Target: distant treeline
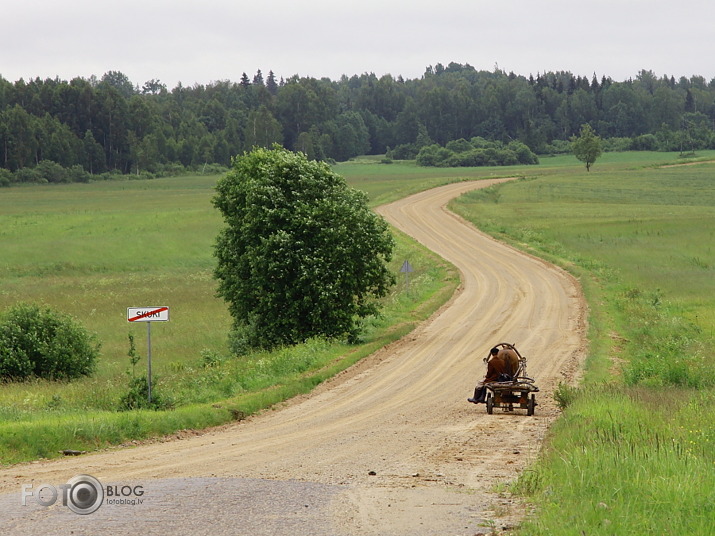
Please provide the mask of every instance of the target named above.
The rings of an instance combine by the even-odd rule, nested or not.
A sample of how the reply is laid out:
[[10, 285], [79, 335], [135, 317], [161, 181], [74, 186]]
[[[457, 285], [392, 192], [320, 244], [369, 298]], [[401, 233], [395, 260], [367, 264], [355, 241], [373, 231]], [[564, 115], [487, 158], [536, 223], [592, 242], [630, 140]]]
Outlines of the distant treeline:
[[38, 173], [28, 172], [47, 160], [66, 170], [59, 181], [70, 181], [103, 174], [162, 174], [211, 165], [229, 166], [231, 157], [255, 146], [269, 146], [275, 142], [306, 153], [310, 158], [341, 161], [366, 153], [415, 157], [423, 147], [476, 138], [504, 144], [519, 142], [538, 155], [568, 151], [568, 140], [587, 122], [604, 141], [606, 150], [687, 150], [715, 148], [715, 79], [708, 82], [702, 77], [658, 77], [651, 71], [642, 70], [635, 78], [618, 83], [607, 77], [580, 77], [567, 72], [550, 72], [527, 77], [501, 71], [479, 71], [467, 64], [428, 67], [420, 79], [365, 74], [333, 80], [294, 76], [286, 80], [259, 71], [251, 78], [244, 74], [239, 82], [221, 81], [187, 87], [180, 84], [170, 90], [156, 79], [137, 86], [121, 72], [111, 71], [100, 78], [51, 79], [10, 82], [0, 77], [0, 169], [0, 181], [37, 181]]

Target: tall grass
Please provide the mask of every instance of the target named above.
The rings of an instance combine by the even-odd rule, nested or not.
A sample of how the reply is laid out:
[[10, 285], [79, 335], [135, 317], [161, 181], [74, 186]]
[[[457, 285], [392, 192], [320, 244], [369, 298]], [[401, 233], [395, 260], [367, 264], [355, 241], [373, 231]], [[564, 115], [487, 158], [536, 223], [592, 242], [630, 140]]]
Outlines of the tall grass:
[[554, 425], [542, 460], [520, 478], [514, 490], [532, 498], [538, 506], [538, 513], [521, 527], [520, 533], [527, 535], [620, 535], [681, 534], [706, 536], [715, 533], [715, 432], [712, 421], [713, 411], [702, 411], [715, 405], [715, 392], [677, 389], [626, 388], [610, 386], [583, 389], [561, 419]]

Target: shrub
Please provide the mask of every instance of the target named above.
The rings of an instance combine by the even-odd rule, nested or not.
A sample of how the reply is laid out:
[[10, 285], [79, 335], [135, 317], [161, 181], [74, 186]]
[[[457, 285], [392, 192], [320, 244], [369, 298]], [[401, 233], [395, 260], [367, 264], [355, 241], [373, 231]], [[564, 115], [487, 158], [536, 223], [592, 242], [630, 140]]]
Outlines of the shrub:
[[69, 379], [91, 374], [95, 368], [100, 346], [95, 337], [70, 316], [55, 312], [48, 308], [43, 309], [33, 304], [19, 304], [9, 309], [0, 321], [0, 378], [15, 380], [23, 379], [33, 375], [39, 377], [51, 379]]
[[421, 166], [450, 167], [500, 166], [507, 166], [521, 164], [538, 164], [538, 158], [526, 145], [520, 142], [513, 141], [506, 146], [500, 141], [488, 141], [480, 137], [474, 137], [469, 141], [462, 139], [449, 142], [445, 148], [435, 144], [422, 147], [416, 157], [417, 164]]
[[41, 173], [35, 168], [29, 168], [25, 167], [15, 171], [14, 175], [15, 179], [15, 182], [22, 183], [47, 183], [46, 179], [43, 178]]
[[398, 145], [392, 149], [387, 151], [386, 156], [395, 160], [411, 160], [415, 159], [418, 153], [418, 147], [414, 144], [402, 144]]
[[50, 160], [41, 160], [36, 167], [36, 171], [40, 173], [41, 177], [46, 181], [50, 183], [60, 183], [69, 182], [69, 179], [67, 170], [57, 163]]
[[[633, 147], [634, 141], [633, 139], [624, 137], [614, 137], [610, 138], [604, 138], [602, 141], [603, 152], [622, 152], [631, 150], [636, 148]], [[652, 150], [650, 149], [642, 149], [645, 150]]]
[[512, 151], [517, 160], [519, 164], [533, 165], [539, 163], [538, 157], [536, 155], [528, 146], [522, 143], [517, 141], [509, 142], [508, 149]]
[[135, 371], [136, 365], [141, 359], [136, 349], [133, 335], [130, 332], [128, 336], [129, 344], [129, 350], [127, 355], [130, 359], [131, 369], [126, 372], [129, 377], [129, 383], [127, 392], [122, 396], [119, 402], [119, 411], [127, 411], [139, 409], [154, 409], [156, 410], [173, 408], [173, 401], [165, 398], [156, 392], [156, 379], [154, 376], [151, 381], [152, 391], [151, 401], [149, 401], [149, 384], [147, 375], [136, 376]]
[[123, 174], [117, 169], [112, 169], [112, 170], [105, 172], [98, 176], [102, 180], [120, 180], [125, 178]]
[[577, 387], [570, 386], [566, 384], [559, 383], [556, 389], [555, 389], [553, 397], [556, 402], [559, 409], [563, 410], [570, 406], [578, 396], [580, 391]]
[[91, 176], [81, 165], [77, 164], [70, 167], [67, 171], [68, 177], [70, 182], [86, 183], [90, 181]]
[[460, 139], [451, 141], [447, 143], [445, 147], [449, 150], [455, 153], [462, 153], [470, 151], [475, 148], [466, 140], [462, 138]]
[[171, 162], [173, 163], [159, 164], [156, 166], [156, 175], [159, 177], [174, 177], [184, 175], [187, 173], [187, 169], [180, 163], [176, 162]]
[[120, 400], [118, 408], [122, 411], [128, 411], [140, 409], [151, 409], [155, 410], [172, 409], [175, 405], [171, 399], [166, 399], [156, 390], [156, 379], [152, 377], [152, 397], [150, 403], [148, 399], [148, 381], [146, 375], [141, 375], [130, 379], [128, 390]]
[[656, 151], [658, 148], [658, 141], [655, 135], [651, 134], [646, 134], [635, 137], [632, 142], [631, 149], [635, 150], [644, 151]]
[[571, 146], [570, 141], [554, 139], [551, 143], [546, 145], [544, 150], [544, 154], [554, 155], [561, 154], [568, 154], [571, 150]]

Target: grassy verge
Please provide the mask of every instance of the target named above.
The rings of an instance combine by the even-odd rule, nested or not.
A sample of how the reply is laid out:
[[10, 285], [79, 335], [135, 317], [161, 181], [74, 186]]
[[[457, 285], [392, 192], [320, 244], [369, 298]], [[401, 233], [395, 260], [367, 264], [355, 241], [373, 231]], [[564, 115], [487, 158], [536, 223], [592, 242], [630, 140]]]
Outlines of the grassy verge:
[[[580, 277], [591, 308], [591, 353], [584, 385], [577, 389], [562, 387], [556, 395], [565, 412], [549, 434], [541, 459], [512, 486], [536, 505], [536, 513], [521, 527], [520, 535], [709, 534], [715, 533], [715, 448], [715, 374], [713, 324], [715, 305], [715, 252], [712, 247], [715, 224], [715, 191], [712, 187], [712, 164], [663, 168], [659, 165], [678, 160], [674, 155], [642, 154], [605, 155], [588, 174], [555, 158], [547, 173], [543, 171], [527, 180], [464, 196], [453, 208], [491, 234], [565, 267]], [[701, 157], [711, 161], [712, 152]]]
[[613, 386], [591, 386], [578, 392], [562, 417], [552, 429], [548, 446], [536, 467], [524, 473], [515, 490], [529, 497], [538, 505], [538, 513], [522, 527], [520, 534], [537, 535], [623, 535], [668, 534], [709, 535], [715, 533], [715, 434], [712, 411], [702, 411], [715, 405], [715, 393], [712, 389], [699, 391], [672, 387], [652, 388]]
[[[196, 177], [172, 179], [5, 189], [0, 200], [0, 246], [5, 253], [0, 261], [0, 307], [23, 301], [39, 302], [75, 316], [104, 342], [97, 372], [92, 377], [70, 382], [32, 381], [0, 385], [0, 463], [7, 464], [60, 455], [62, 449], [90, 450], [185, 429], [199, 429], [238, 419], [310, 389], [381, 347], [405, 335], [450, 297], [459, 282], [456, 270], [399, 232], [392, 268], [396, 274], [406, 258], [415, 268], [408, 293], [401, 278], [385, 302], [381, 316], [365, 321], [363, 344], [352, 346], [316, 341], [270, 353], [257, 353], [238, 360], [228, 355], [225, 343], [230, 321], [224, 303], [216, 298], [211, 247], [220, 223], [209, 202], [216, 177]], [[139, 353], [145, 357], [146, 327], [126, 324], [126, 306], [169, 304], [172, 321], [152, 327], [152, 348], [155, 391], [172, 410], [119, 412], [119, 400], [126, 393], [131, 370], [127, 353], [129, 331], [135, 336]], [[395, 168], [377, 167], [388, 175], [374, 175], [367, 183], [380, 191], [379, 180], [391, 181]], [[142, 360], [134, 373], [141, 374], [146, 361]]]

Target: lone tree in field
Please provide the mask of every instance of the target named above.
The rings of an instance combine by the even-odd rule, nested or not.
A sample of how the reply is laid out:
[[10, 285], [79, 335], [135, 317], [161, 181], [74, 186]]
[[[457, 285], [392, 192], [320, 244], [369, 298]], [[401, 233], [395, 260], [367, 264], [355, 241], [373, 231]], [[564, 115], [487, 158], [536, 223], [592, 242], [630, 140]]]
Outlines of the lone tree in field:
[[234, 159], [231, 170], [218, 182], [213, 202], [223, 215], [226, 225], [217, 238], [215, 252], [218, 262], [214, 273], [219, 281], [218, 294], [227, 301], [234, 324], [232, 339], [233, 350], [238, 353], [252, 347], [268, 348], [299, 343], [316, 336], [334, 338], [347, 336], [350, 341], [357, 335], [359, 319], [378, 312], [377, 299], [385, 295], [395, 280], [385, 265], [391, 258], [394, 242], [386, 222], [367, 207], [367, 195], [347, 186], [343, 178], [333, 172], [326, 164], [310, 160], [302, 153], [294, 153], [274, 145], [272, 149], [257, 148]]
[[581, 128], [579, 135], [571, 137], [572, 146], [572, 150], [577, 159], [585, 163], [588, 172], [591, 166], [602, 153], [601, 144], [601, 140], [594, 132], [590, 125], [584, 124]]

